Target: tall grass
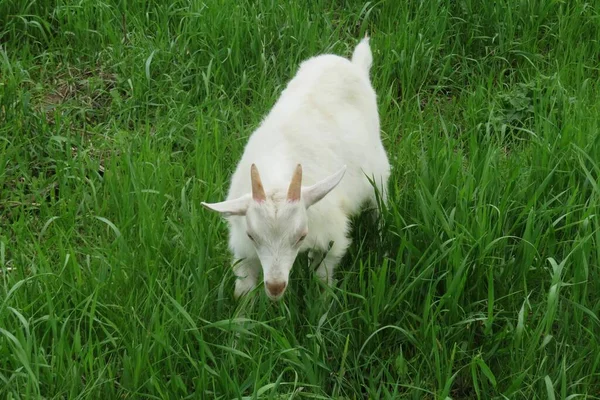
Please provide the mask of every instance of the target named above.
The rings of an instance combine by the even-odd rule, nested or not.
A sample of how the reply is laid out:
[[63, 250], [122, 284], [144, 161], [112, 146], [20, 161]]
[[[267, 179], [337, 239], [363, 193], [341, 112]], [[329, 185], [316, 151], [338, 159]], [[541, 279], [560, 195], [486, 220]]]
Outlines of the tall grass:
[[[266, 398], [558, 398], [600, 398], [600, 99], [600, 10], [593, 2], [536, 0], [481, 2], [467, 0], [419, 2], [278, 1], [30, 1], [6, 0], [0, 4], [0, 397], [5, 398]], [[389, 207], [383, 211], [383, 240], [368, 217], [355, 218], [352, 247], [341, 265], [338, 285], [322, 293], [304, 255], [296, 262], [289, 291], [282, 302], [270, 303], [260, 288], [239, 303], [232, 299], [233, 282], [223, 220], [199, 207], [200, 200], [221, 200], [247, 137], [260, 122], [303, 59], [326, 51], [348, 56], [364, 32], [369, 32], [375, 60], [371, 78], [378, 94], [384, 142], [393, 165]]]

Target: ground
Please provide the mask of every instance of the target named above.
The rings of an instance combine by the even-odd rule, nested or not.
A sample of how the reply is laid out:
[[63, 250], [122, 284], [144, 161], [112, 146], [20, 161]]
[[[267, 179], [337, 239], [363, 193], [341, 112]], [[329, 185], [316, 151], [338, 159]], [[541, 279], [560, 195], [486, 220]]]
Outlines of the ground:
[[[548, 399], [599, 398], [600, 390], [600, 117], [600, 8], [594, 2], [525, 0], [518, 2], [430, 1], [382, 2], [230, 0], [190, 1], [4, 1], [0, 5], [0, 398], [281, 398]], [[384, 144], [393, 166], [388, 207], [382, 211], [381, 229], [367, 216], [354, 220], [353, 244], [339, 269], [335, 288], [323, 290], [309, 269], [306, 255], [297, 260], [284, 301], [271, 303], [260, 287], [242, 302], [234, 301], [226, 226], [219, 216], [201, 207], [200, 201], [221, 201], [246, 139], [272, 105], [303, 59], [326, 51], [347, 56], [368, 31], [375, 60], [370, 74], [378, 95]]]

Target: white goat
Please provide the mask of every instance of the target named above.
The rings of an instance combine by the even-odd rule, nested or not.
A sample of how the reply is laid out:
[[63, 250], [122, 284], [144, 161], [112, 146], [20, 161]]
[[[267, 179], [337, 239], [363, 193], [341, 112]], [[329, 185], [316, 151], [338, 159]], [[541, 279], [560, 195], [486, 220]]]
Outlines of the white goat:
[[373, 60], [369, 44], [369, 37], [365, 37], [355, 49], [351, 61], [336, 55], [326, 54], [310, 58], [302, 63], [295, 77], [291, 80], [270, 112], [250, 138], [232, 179], [227, 201], [202, 205], [220, 213], [229, 220], [230, 231], [229, 244], [234, 260], [234, 273], [237, 278], [234, 294], [237, 298], [255, 288], [262, 264], [266, 293], [273, 300], [280, 300], [287, 286], [290, 271], [299, 252], [306, 251], [326, 252], [332, 240], [333, 244], [316, 271], [319, 278], [328, 284], [333, 283], [333, 272], [349, 245], [351, 240], [347, 237], [350, 217], [360, 212], [365, 202], [377, 206], [375, 192], [368, 178], [373, 179], [385, 204], [390, 167], [380, 136], [376, 95], [370, 83], [369, 72]]

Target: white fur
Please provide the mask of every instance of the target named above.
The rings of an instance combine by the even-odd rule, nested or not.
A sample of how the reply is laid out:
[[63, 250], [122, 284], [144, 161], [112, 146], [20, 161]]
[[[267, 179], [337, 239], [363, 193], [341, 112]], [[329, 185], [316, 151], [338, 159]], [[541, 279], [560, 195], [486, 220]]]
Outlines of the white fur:
[[[390, 168], [387, 156], [381, 141], [376, 96], [369, 79], [369, 71], [373, 60], [369, 45], [369, 38], [364, 38], [356, 48], [351, 61], [336, 55], [326, 54], [310, 58], [302, 63], [295, 77], [291, 80], [270, 112], [250, 138], [232, 179], [227, 201], [203, 205], [228, 217], [230, 228], [229, 245], [234, 257], [236, 281], [235, 296], [238, 297], [255, 288], [262, 264], [265, 283], [287, 284], [291, 268], [298, 253], [307, 250], [325, 252], [332, 240], [334, 244], [317, 270], [318, 277], [330, 284], [334, 270], [351, 242], [348, 237], [349, 217], [359, 213], [364, 203], [376, 205], [375, 191], [366, 176], [373, 179], [385, 202]], [[301, 164], [303, 169], [301, 201], [294, 203], [286, 200], [286, 195], [296, 164]], [[263, 204], [252, 200], [250, 170], [253, 163], [257, 166], [268, 199]], [[299, 243], [295, 242], [303, 233], [307, 233], [306, 239]], [[266, 291], [273, 300], [284, 294], [274, 295]], [[248, 236], [248, 231], [255, 238], [256, 244]]]

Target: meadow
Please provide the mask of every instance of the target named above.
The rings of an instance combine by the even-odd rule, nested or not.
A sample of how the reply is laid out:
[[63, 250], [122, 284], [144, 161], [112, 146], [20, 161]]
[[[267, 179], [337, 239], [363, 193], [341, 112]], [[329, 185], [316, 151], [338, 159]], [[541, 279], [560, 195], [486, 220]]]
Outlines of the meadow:
[[[531, 0], [482, 2], [473, 0], [394, 1], [150, 0], [5, 0], [0, 3], [0, 398], [91, 399], [279, 398], [348, 399], [598, 399], [600, 393], [600, 5], [588, 1]], [[232, 173], [246, 141], [304, 59], [327, 51], [347, 57], [367, 31], [375, 61], [370, 75], [378, 96], [383, 141], [392, 163], [389, 200], [379, 225], [363, 216], [353, 220], [353, 244], [338, 271], [338, 285], [324, 291], [310, 270], [306, 255], [297, 259], [284, 300], [269, 302], [261, 285], [245, 299], [235, 302], [225, 221], [199, 204], [224, 199]]]

